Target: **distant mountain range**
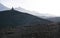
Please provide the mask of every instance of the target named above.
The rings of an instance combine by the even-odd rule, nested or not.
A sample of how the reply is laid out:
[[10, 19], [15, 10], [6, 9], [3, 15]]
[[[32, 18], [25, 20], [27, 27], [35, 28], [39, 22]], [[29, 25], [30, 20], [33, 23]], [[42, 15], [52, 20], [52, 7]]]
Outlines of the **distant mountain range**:
[[48, 18], [48, 20], [55, 22], [60, 22], [60, 17], [54, 17], [52, 18]]
[[37, 24], [37, 23], [42, 24], [47, 24], [52, 22], [47, 20], [31, 15], [26, 13], [25, 13], [17, 11], [13, 9], [10, 10], [5, 11], [1, 11], [0, 14], [0, 26], [5, 26], [3, 27], [10, 25], [10, 26], [13, 25], [11, 26], [20, 25], [26, 25]]
[[8, 10], [10, 9], [0, 3], [0, 11]]

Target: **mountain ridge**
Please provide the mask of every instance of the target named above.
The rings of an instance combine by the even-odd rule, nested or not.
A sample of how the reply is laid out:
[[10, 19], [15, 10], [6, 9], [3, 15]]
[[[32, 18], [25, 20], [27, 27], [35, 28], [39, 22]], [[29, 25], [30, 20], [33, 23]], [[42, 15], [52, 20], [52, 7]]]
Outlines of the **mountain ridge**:
[[9, 10], [0, 12], [0, 24], [1, 26], [10, 25], [14, 26], [17, 25], [29, 25], [37, 23], [42, 24], [47, 24], [52, 22], [47, 20], [31, 15], [26, 13], [24, 13], [14, 10], [10, 9], [12, 10]]
[[[36, 16], [40, 17], [41, 18], [45, 18], [54, 17], [54, 16], [47, 14], [38, 13], [34, 11], [30, 11], [22, 8], [20, 7], [16, 8], [13, 8], [16, 10], [21, 12], [30, 14]], [[11, 9], [7, 7], [0, 3], [0, 11], [10, 10]]]
[[15, 9], [15, 10], [26, 13], [36, 16], [41, 17], [39, 18], [44, 18], [55, 17], [55, 16], [49, 14], [45, 14], [39, 13], [35, 11], [31, 11], [24, 9], [20, 7], [16, 8]]

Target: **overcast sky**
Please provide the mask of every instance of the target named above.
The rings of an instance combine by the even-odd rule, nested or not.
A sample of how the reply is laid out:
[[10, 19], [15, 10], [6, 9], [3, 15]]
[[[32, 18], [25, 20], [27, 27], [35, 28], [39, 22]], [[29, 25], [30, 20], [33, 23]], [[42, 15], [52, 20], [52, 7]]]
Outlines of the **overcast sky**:
[[35, 11], [41, 13], [50, 14], [58, 16], [60, 16], [60, 0], [0, 0], [0, 4], [1, 3], [6, 6], [10, 8], [15, 7], [13, 8], [22, 7], [23, 8], [31, 11]]

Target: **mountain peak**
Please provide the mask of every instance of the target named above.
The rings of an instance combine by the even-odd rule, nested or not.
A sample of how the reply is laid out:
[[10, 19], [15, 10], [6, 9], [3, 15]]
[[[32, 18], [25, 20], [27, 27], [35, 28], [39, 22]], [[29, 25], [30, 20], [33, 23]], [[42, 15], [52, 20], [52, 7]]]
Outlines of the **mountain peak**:
[[13, 10], [14, 10], [13, 6], [12, 9]]
[[15, 10], [12, 6], [11, 10], [14, 11]]

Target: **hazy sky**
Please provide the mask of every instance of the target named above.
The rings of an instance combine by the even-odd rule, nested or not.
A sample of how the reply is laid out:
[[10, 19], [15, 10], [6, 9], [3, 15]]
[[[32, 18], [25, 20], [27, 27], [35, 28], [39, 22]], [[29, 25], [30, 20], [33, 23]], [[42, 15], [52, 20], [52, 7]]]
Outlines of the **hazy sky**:
[[17, 7], [21, 7], [28, 10], [32, 11], [36, 11], [40, 13], [52, 14], [53, 15], [60, 16], [60, 0], [0, 0], [0, 4], [1, 3], [10, 8], [12, 7], [17, 8]]

